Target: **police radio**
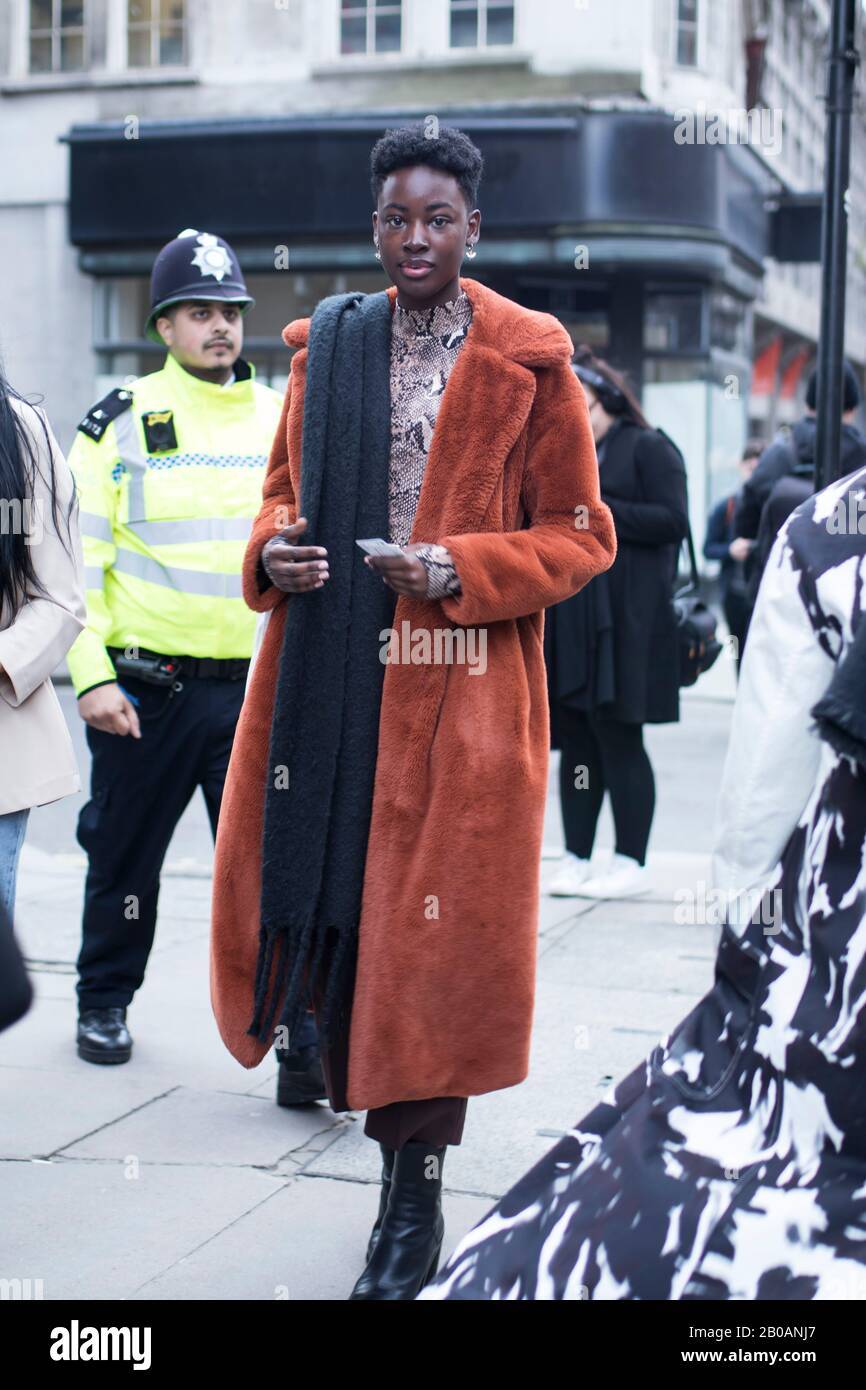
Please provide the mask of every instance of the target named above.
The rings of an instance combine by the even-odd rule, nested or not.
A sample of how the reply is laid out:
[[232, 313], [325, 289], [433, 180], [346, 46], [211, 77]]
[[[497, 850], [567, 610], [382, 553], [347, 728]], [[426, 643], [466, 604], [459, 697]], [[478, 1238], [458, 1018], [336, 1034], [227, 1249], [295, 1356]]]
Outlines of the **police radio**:
[[116, 672], [120, 676], [130, 677], [159, 686], [172, 686], [180, 671], [180, 664], [175, 658], [143, 655], [131, 656], [122, 650], [109, 648]]

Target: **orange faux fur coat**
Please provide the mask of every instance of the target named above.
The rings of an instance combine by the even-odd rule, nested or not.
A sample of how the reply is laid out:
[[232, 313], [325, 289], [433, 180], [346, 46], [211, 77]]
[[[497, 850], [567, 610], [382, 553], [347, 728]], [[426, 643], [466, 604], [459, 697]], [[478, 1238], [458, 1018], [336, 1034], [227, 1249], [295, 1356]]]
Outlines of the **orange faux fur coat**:
[[[565, 599], [611, 565], [617, 552], [612, 516], [600, 499], [597, 461], [584, 394], [571, 369], [572, 344], [564, 328], [550, 315], [529, 311], [470, 278], [460, 280], [474, 308], [471, 327], [448, 381], [439, 411], [410, 540], [440, 542], [450, 548], [463, 592], [438, 602], [399, 596], [393, 621], [396, 631], [474, 626], [486, 630], [487, 670], [481, 675], [468, 664], [387, 664], [384, 676], [372, 813], [366, 861], [348, 1061], [347, 1106], [360, 1111], [404, 1100], [480, 1094], [520, 1083], [527, 1076], [534, 997], [541, 841], [548, 780], [549, 726], [542, 639], [544, 608]], [[228, 1050], [247, 1068], [258, 1064], [270, 1048], [249, 1035], [258, 947], [262, 828], [270, 724], [287, 602], [305, 601], [270, 587], [260, 595], [255, 571], [263, 543], [298, 513], [308, 318], [290, 323], [282, 337], [298, 348], [243, 568], [244, 599], [253, 610], [271, 610], [238, 724], [219, 818], [213, 892], [211, 991], [218, 1026]]]

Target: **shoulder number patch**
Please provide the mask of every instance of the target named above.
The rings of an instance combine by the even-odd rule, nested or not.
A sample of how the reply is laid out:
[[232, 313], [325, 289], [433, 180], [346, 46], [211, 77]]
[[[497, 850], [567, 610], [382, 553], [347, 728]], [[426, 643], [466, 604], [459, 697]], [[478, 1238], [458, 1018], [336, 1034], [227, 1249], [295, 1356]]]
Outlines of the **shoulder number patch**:
[[110, 423], [132, 406], [133, 394], [124, 388], [115, 388], [89, 410], [76, 427], [94, 442], [100, 442]]

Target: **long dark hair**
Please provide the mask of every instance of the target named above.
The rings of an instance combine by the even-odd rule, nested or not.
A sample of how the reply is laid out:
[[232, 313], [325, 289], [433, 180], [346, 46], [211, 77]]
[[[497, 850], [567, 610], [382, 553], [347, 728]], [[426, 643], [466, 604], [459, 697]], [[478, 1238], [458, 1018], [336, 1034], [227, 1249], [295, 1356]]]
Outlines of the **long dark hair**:
[[607, 361], [594, 355], [589, 347], [584, 344], [578, 347], [575, 353], [573, 368], [579, 379], [594, 391], [605, 411], [612, 416], [624, 417], [642, 429], [653, 429], [644, 414], [636, 396], [623, 374], [615, 370]]
[[[44, 419], [7, 381], [0, 364], [0, 514], [0, 608], [8, 604], [13, 615], [29, 597], [46, 592], [35, 571], [24, 525], [7, 525], [9, 516], [24, 515], [24, 505], [32, 505], [39, 464], [36, 442], [22, 413], [13, 406], [13, 400], [31, 407], [26, 413], [37, 421], [45, 438], [45, 455], [48, 471], [47, 482], [51, 499], [51, 519], [57, 534], [61, 535], [56, 479], [48, 432]], [[71, 546], [69, 523], [74, 503], [74, 490], [66, 516], [66, 534]]]

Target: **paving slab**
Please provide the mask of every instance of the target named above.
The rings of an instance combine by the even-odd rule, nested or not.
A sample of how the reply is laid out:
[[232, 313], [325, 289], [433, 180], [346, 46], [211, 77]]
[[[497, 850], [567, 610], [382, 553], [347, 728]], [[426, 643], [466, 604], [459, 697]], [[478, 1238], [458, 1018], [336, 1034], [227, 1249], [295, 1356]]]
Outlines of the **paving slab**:
[[[213, 1165], [190, 1166], [84, 1162], [57, 1159], [49, 1163], [13, 1163], [3, 1165], [3, 1229], [0, 1247], [0, 1278], [42, 1279], [44, 1299], [127, 1299], [143, 1284], [210, 1241], [239, 1218], [262, 1205], [266, 1207], [288, 1179], [250, 1168]], [[187, 1296], [205, 1297], [202, 1289]]]
[[333, 1128], [337, 1118], [325, 1103], [286, 1110], [263, 1098], [179, 1087], [63, 1149], [64, 1157], [121, 1160], [132, 1153], [145, 1163], [193, 1165], [273, 1167], [292, 1153], [307, 1146], [315, 1135]]
[[[237, 1219], [206, 1243], [165, 1270], [143, 1282], [131, 1297], [144, 1300], [316, 1301], [345, 1301], [364, 1266], [366, 1245], [378, 1209], [379, 1185], [301, 1175], [281, 1189], [273, 1198]], [[446, 1192], [443, 1198], [445, 1230], [441, 1260], [442, 1265], [461, 1238], [487, 1211], [491, 1203]]]

